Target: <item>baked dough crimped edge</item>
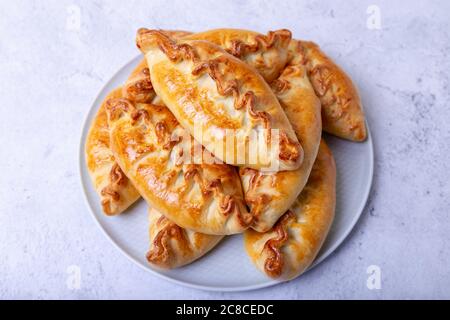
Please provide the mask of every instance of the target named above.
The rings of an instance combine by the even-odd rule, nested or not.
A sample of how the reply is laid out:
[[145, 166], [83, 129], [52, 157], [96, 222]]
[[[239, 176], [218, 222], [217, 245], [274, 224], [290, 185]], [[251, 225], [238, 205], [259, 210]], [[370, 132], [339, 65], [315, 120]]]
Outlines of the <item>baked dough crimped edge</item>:
[[332, 152], [322, 140], [317, 158], [312, 170], [308, 183], [297, 200], [288, 212], [282, 216], [275, 226], [269, 232], [259, 233], [250, 229], [244, 233], [244, 245], [248, 255], [257, 268], [269, 277], [287, 280], [293, 279], [303, 273], [312, 263], [326, 238], [334, 217], [336, 197], [336, 168]]
[[349, 76], [330, 58], [322, 51], [318, 45], [312, 42], [304, 41], [300, 41], [303, 51], [304, 62], [307, 68], [310, 79], [315, 91], [321, 102], [322, 106], [322, 118], [324, 131], [348, 140], [361, 142], [367, 138], [367, 130], [365, 124], [365, 119], [361, 100], [355, 85]]
[[[150, 71], [151, 81], [156, 92], [183, 126], [190, 131], [192, 135], [221, 160], [229, 164], [250, 167], [258, 169], [277, 166], [277, 170], [294, 170], [299, 167], [303, 159], [303, 150], [289, 122], [278, 101], [268, 85], [255, 69], [231, 55], [211, 42], [199, 40], [176, 40], [157, 30], [139, 29], [137, 37], [137, 45], [145, 54]], [[272, 129], [279, 130], [279, 149], [272, 146]], [[226, 138], [230, 129], [234, 131], [231, 143], [233, 147], [224, 148], [227, 143]], [[252, 145], [258, 145], [259, 157], [253, 157], [255, 150], [250, 150]], [[264, 128], [264, 139], [258, 139], [257, 132]]]
[[101, 204], [103, 212], [107, 215], [117, 215], [121, 213], [137, 200], [139, 199], [140, 195], [126, 176], [117, 164], [113, 155], [110, 149], [110, 141], [106, 110], [105, 109], [106, 102], [110, 99], [121, 97], [122, 88], [117, 88], [110, 93], [105, 99], [101, 105], [93, 121], [89, 130], [85, 145], [85, 155], [88, 171], [95, 188], [100, 197]]
[[204, 158], [195, 159], [196, 150], [202, 151], [202, 147], [184, 130], [166, 107], [161, 105], [137, 103], [122, 98], [110, 100], [107, 104], [108, 121], [110, 128], [111, 149], [118, 164], [142, 196], [149, 204], [181, 227], [208, 234], [221, 235], [239, 233], [248, 228], [252, 219], [245, 206], [240, 180], [235, 168], [225, 164], [215, 163], [212, 155], [206, 151], [198, 153]]
[[168, 219], [152, 207], [149, 211], [149, 227], [150, 247], [146, 257], [150, 264], [158, 268], [167, 269], [171, 269], [180, 267], [190, 263], [200, 258], [219, 243], [223, 236], [213, 235], [208, 235], [183, 228]]

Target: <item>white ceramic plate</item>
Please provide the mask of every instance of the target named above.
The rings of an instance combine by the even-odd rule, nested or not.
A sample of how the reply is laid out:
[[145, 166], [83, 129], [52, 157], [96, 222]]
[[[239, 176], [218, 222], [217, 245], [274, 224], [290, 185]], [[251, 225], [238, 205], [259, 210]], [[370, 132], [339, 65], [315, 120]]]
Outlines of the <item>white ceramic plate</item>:
[[[93, 104], [84, 123], [79, 154], [81, 181], [88, 205], [99, 226], [114, 245], [136, 264], [155, 275], [179, 284], [200, 289], [215, 291], [238, 291], [251, 290], [275, 285], [280, 282], [268, 278], [257, 270], [246, 255], [241, 234], [225, 238], [220, 244], [204, 257], [188, 266], [176, 270], [164, 271], [153, 269], [147, 264], [145, 256], [149, 246], [148, 239], [147, 206], [143, 200], [139, 201], [124, 214], [117, 217], [106, 217], [102, 212], [99, 199], [91, 183], [87, 169], [84, 154], [84, 146], [89, 127], [102, 101], [111, 90], [122, 85], [142, 57], [138, 56], [122, 68], [104, 87]], [[337, 166], [337, 202], [335, 219], [326, 241], [311, 268], [317, 265], [332, 253], [344, 240], [356, 223], [363, 210], [370, 191], [373, 173], [373, 147], [370, 133], [367, 141], [363, 143], [353, 143], [329, 136], [325, 137], [334, 154]]]

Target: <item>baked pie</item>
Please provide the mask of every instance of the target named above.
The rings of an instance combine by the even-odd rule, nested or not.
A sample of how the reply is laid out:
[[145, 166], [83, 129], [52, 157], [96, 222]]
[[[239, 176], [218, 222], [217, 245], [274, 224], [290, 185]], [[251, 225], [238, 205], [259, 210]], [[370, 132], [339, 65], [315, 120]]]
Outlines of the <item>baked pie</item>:
[[360, 98], [357, 89], [348, 75], [337, 65], [313, 42], [301, 41], [301, 45], [303, 49], [304, 62], [308, 71], [309, 76], [316, 93], [320, 100], [322, 105], [322, 113], [323, 129], [327, 132], [342, 138], [354, 141], [364, 141], [367, 136], [364, 115]]
[[[169, 35], [179, 38], [183, 38], [187, 40], [205, 40], [213, 43], [221, 47], [229, 53], [245, 62], [256, 69], [263, 78], [270, 84], [279, 76], [286, 65], [289, 55], [289, 46], [292, 36], [289, 30], [281, 29], [283, 30], [270, 31], [266, 36], [253, 31], [237, 29], [215, 29], [209, 31], [191, 34], [187, 32], [171, 32]], [[150, 73], [145, 58], [144, 58], [135, 69], [126, 83], [124, 96], [134, 101], [141, 102], [151, 102], [155, 95], [150, 78]], [[136, 99], [137, 93], [148, 97], [148, 99]], [[166, 30], [162, 32], [168, 34]]]
[[107, 101], [121, 96], [122, 89], [120, 88], [111, 92], [106, 98], [100, 107], [89, 131], [85, 146], [85, 153], [87, 166], [91, 179], [96, 190], [100, 197], [101, 204], [103, 211], [106, 215], [117, 215], [121, 213], [137, 200], [141, 197], [117, 164], [113, 155], [110, 149], [110, 138], [106, 110], [106, 105]]
[[[100, 196], [103, 210], [108, 215], [118, 215], [140, 198], [140, 195], [119, 167], [109, 147], [110, 141], [110, 136], [105, 104], [110, 99], [118, 99], [130, 92], [127, 88], [119, 88], [108, 94], [101, 106], [90, 128], [86, 145], [86, 157], [89, 172]], [[149, 226], [151, 243], [147, 258], [150, 264], [162, 268], [175, 268], [190, 263], [199, 258], [217, 244], [224, 237], [203, 234], [191, 231], [180, 227], [163, 216], [154, 209], [150, 209], [151, 215], [149, 219]], [[138, 85], [133, 87], [139, 90], [133, 90], [134, 95], [128, 95], [129, 99], [138, 102], [151, 102], [155, 97], [154, 92], [149, 84], [149, 79], [145, 71], [147, 66], [144, 59], [133, 71], [125, 84], [137, 83], [142, 82], [144, 86]], [[136, 75], [144, 75], [137, 82]], [[176, 32], [182, 35], [189, 34], [185, 32]]]
[[323, 243], [333, 220], [336, 200], [336, 169], [332, 153], [321, 137], [323, 130], [339, 137], [354, 141], [363, 141], [367, 136], [363, 111], [358, 93], [351, 79], [314, 43], [292, 39], [291, 31], [283, 29], [269, 32], [264, 35], [253, 31], [236, 29], [218, 29], [197, 33], [139, 29], [136, 42], [145, 57], [133, 71], [123, 86], [111, 92], [102, 104], [89, 130], [85, 147], [87, 167], [105, 213], [109, 215], [119, 215], [142, 196], [150, 206], [148, 217], [150, 245], [146, 258], [151, 266], [166, 269], [177, 268], [195, 261], [212, 249], [227, 235], [243, 233], [245, 250], [256, 267], [269, 277], [286, 280], [299, 276], [311, 265]]
[[309, 81], [300, 55], [296, 54], [300, 50], [298, 42], [293, 40], [289, 48], [291, 58], [280, 77], [272, 83], [272, 87], [296, 133], [297, 137], [304, 149], [304, 160], [299, 169], [292, 171], [282, 171], [274, 173], [267, 173], [249, 168], [241, 168], [240, 172], [246, 201], [254, 220], [252, 228], [260, 232], [268, 231], [276, 222], [292, 205], [304, 187], [307, 181], [318, 151], [322, 133], [320, 103]]
[[252, 66], [260, 73], [269, 84], [277, 78], [289, 59], [294, 58], [288, 54], [300, 55], [308, 71], [308, 75], [322, 104], [322, 118], [324, 131], [342, 138], [354, 141], [364, 141], [367, 135], [361, 101], [357, 90], [350, 77], [330, 58], [315, 43], [306, 41], [293, 41], [301, 44], [302, 50], [293, 52], [288, 47], [292, 36], [290, 31], [286, 29], [270, 31], [266, 36], [252, 31], [233, 29], [216, 29], [200, 33], [196, 33], [183, 38], [186, 39], [207, 40], [220, 46], [228, 52]]
[[[176, 40], [157, 30], [140, 29], [137, 36], [137, 45], [145, 55], [150, 72], [151, 80], [154, 90], [172, 112], [179, 122], [201, 143], [218, 158], [227, 164], [251, 167], [256, 169], [276, 167], [277, 170], [293, 170], [299, 167], [303, 159], [303, 150], [281, 106], [267, 83], [253, 68], [212, 43], [204, 40]], [[276, 129], [279, 139], [273, 139], [272, 129]], [[258, 156], [254, 156], [255, 151]]]
[[336, 192], [335, 188], [336, 180], [336, 169], [333, 155], [327, 145], [322, 140], [317, 158], [306, 186], [292, 207], [280, 218], [272, 229], [264, 233], [259, 233], [250, 229], [244, 233], [244, 240], [245, 248], [249, 256], [258, 269], [270, 277], [286, 280], [293, 279], [305, 271], [311, 264], [322, 246], [334, 218]]
[[[253, 219], [246, 209], [239, 177], [235, 168], [228, 165], [215, 163], [213, 155], [204, 150], [179, 124], [170, 111], [162, 105], [136, 103], [123, 98], [109, 100], [106, 105], [110, 130], [110, 143], [111, 149], [120, 167], [143, 197], [149, 204], [181, 227], [204, 233], [221, 235], [238, 233], [248, 228]], [[203, 158], [195, 160], [197, 155]]]
[[[297, 41], [292, 40], [288, 48], [290, 58], [278, 80], [272, 82], [272, 88], [292, 125], [300, 142], [304, 145], [304, 161], [299, 169], [291, 171], [281, 171], [274, 173], [269, 173], [249, 168], [241, 168], [240, 171], [246, 202], [254, 219], [253, 228], [261, 233], [271, 228], [278, 219], [293, 203], [305, 185], [317, 153], [321, 137], [321, 126], [320, 103], [308, 79], [307, 74], [302, 62], [301, 49]], [[144, 68], [145, 63], [141, 63], [137, 68]], [[188, 38], [197, 38], [197, 34], [193, 34]], [[264, 54], [262, 48], [259, 54]]]
[[[100, 197], [103, 210], [107, 215], [118, 215], [139, 199], [140, 195], [119, 167], [109, 147], [109, 130], [105, 105], [107, 100], [120, 98], [123, 90], [119, 88], [110, 93], [102, 104], [91, 126], [86, 146], [86, 151], [88, 167], [93, 182]], [[208, 235], [181, 228], [154, 209], [151, 209], [149, 215], [150, 249], [147, 255], [148, 262], [158, 268], [176, 268], [192, 262], [208, 252], [224, 237], [222, 236]]]

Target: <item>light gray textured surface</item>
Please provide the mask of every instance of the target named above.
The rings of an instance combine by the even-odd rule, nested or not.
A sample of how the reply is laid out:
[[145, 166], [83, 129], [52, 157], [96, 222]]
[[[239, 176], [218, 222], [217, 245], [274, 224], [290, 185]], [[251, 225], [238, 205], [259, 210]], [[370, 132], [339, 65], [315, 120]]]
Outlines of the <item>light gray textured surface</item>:
[[[221, 1], [53, 1], [0, 1], [0, 94], [2, 98], [0, 124], [0, 141], [2, 148], [0, 162], [0, 298], [158, 298], [162, 299], [313, 298], [450, 298], [450, 166], [447, 160], [450, 149], [449, 104], [450, 36], [450, 3], [446, 1]], [[376, 166], [372, 195], [360, 222], [345, 243], [320, 266], [295, 281], [264, 290], [232, 294], [211, 293], [184, 288], [158, 279], [135, 266], [113, 247], [98, 229], [87, 210], [80, 187], [77, 162], [79, 137], [84, 116], [102, 85], [125, 63], [135, 56], [134, 33], [141, 26], [160, 28], [200, 30], [217, 27], [239, 27], [264, 31], [284, 27], [292, 30], [295, 36], [316, 41], [348, 71], [359, 86], [376, 147]], [[381, 268], [382, 286], [381, 290], [369, 290], [366, 285], [367, 267], [374, 264]], [[367, 8], [376, 4], [381, 11], [381, 31], [367, 28]], [[67, 268], [72, 265], [80, 266], [81, 286], [79, 290], [69, 290]], [[80, 29], [76, 28], [73, 18], [80, 8]]]

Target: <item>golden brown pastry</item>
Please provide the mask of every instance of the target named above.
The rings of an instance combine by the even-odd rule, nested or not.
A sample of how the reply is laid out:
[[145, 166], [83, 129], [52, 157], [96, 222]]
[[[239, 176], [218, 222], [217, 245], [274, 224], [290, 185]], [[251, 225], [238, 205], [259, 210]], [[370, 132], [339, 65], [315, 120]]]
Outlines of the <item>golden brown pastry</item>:
[[320, 49], [315, 43], [304, 41], [300, 41], [303, 51], [304, 62], [307, 68], [311, 82], [322, 104], [322, 118], [324, 131], [328, 132], [342, 138], [354, 141], [364, 141], [367, 136], [364, 115], [360, 98], [357, 90], [349, 76], [327, 56]]
[[[119, 214], [140, 197], [137, 191], [122, 171], [115, 160], [109, 148], [109, 130], [105, 108], [105, 104], [108, 99], [121, 98], [123, 94], [137, 102], [149, 102], [153, 100], [155, 95], [150, 82], [150, 75], [141, 71], [147, 68], [145, 60], [137, 66], [128, 79], [127, 84], [134, 82], [134, 86], [129, 86], [122, 89], [117, 89], [110, 93], [102, 104], [91, 127], [88, 142], [90, 152], [85, 153], [90, 160], [89, 169], [94, 181], [105, 182], [109, 181], [109, 185], [116, 190], [102, 195], [103, 188], [99, 188], [99, 193], [103, 199], [102, 204], [106, 214]], [[147, 255], [148, 262], [158, 268], [176, 268], [190, 263], [198, 259], [215, 246], [223, 237], [203, 234], [179, 227], [154, 209], [150, 209], [149, 221], [150, 243], [150, 249]], [[111, 168], [109, 176], [100, 174], [104, 166]], [[97, 159], [103, 166], [95, 166]], [[117, 192], [117, 201], [111, 198]], [[141, 77], [137, 82], [137, 75]]]
[[308, 183], [290, 210], [284, 214], [270, 231], [263, 233], [259, 233], [250, 229], [244, 233], [244, 241], [246, 250], [252, 261], [260, 271], [271, 277], [287, 280], [295, 278], [305, 271], [311, 264], [319, 251], [327, 235], [334, 217], [335, 205], [335, 195], [336, 169], [334, 160], [330, 149], [322, 141], [317, 159], [313, 167]]
[[[111, 148], [117, 162], [139, 192], [149, 204], [181, 227], [208, 234], [220, 235], [238, 233], [246, 229], [253, 220], [245, 206], [239, 177], [234, 167], [223, 164], [215, 164], [216, 159], [199, 145], [179, 124], [170, 111], [163, 105], [133, 103], [126, 99], [110, 99], [106, 106], [110, 128]], [[198, 149], [200, 158], [196, 157]]]
[[[307, 76], [303, 63], [302, 52], [297, 41], [292, 40], [288, 49], [290, 59], [285, 67], [280, 78], [272, 83], [272, 87], [289, 119], [304, 150], [304, 161], [299, 169], [292, 171], [283, 171], [275, 173], [267, 173], [248, 168], [242, 168], [240, 172], [246, 201], [255, 219], [252, 227], [259, 232], [263, 232], [269, 230], [281, 215], [285, 213], [296, 199], [306, 183], [320, 144], [322, 126], [320, 111], [320, 102], [316, 96]], [[214, 32], [208, 32], [190, 35], [189, 38], [211, 38]], [[266, 54], [261, 48], [260, 53]]]
[[266, 36], [253, 31], [237, 29], [215, 29], [204, 32], [197, 33], [184, 37], [185, 40], [204, 40], [209, 41], [219, 46], [224, 49], [229, 53], [255, 68], [263, 77], [269, 84], [278, 77], [285, 66], [288, 58], [288, 47], [293, 34], [288, 30], [284, 29], [273, 31], [269, 31]]
[[[192, 34], [181, 31], [163, 31], [167, 34], [176, 38], [182, 38], [192, 40], [204, 40], [212, 42], [221, 47], [231, 54], [256, 68], [268, 83], [270, 83], [277, 78], [285, 67], [288, 57], [288, 46], [291, 39], [291, 35], [290, 31], [285, 29], [273, 31], [269, 31], [267, 35], [263, 35], [252, 31], [236, 29], [216, 29], [204, 32]], [[151, 84], [149, 69], [144, 58], [136, 68], [124, 86], [124, 97], [136, 102], [150, 103], [155, 96], [155, 93]]]
[[272, 83], [272, 88], [277, 96], [304, 149], [304, 160], [299, 169], [292, 171], [282, 171], [274, 173], [267, 173], [247, 168], [241, 168], [240, 173], [246, 201], [254, 220], [252, 228], [260, 232], [268, 231], [276, 222], [292, 205], [306, 184], [320, 145], [322, 130], [320, 103], [308, 79], [301, 57], [298, 53], [301, 49], [297, 41], [292, 41], [289, 50], [291, 59], [279, 78]]
[[200, 258], [220, 242], [223, 236], [213, 235], [208, 235], [182, 228], [171, 221], [154, 209], [149, 209], [149, 222], [150, 248], [147, 254], [147, 259], [150, 264], [159, 268], [170, 269], [180, 267], [190, 263]]
[[[151, 103], [154, 98], [155, 98], [156, 94], [153, 89], [150, 78], [149, 69], [144, 58], [133, 71], [127, 80], [123, 88], [123, 97], [135, 102], [142, 103]], [[182, 31], [168, 31], [164, 30], [163, 32], [167, 34], [176, 38], [180, 38], [186, 36], [190, 34], [190, 32]]]
[[[123, 88], [114, 90], [108, 95], [100, 107], [89, 131], [85, 147], [85, 155], [89, 173], [96, 189], [101, 199], [102, 210], [108, 215], [117, 215], [121, 213], [126, 209], [140, 197], [138, 193], [115, 161], [111, 151], [109, 149], [109, 130], [105, 106], [107, 100], [115, 98], [127, 97], [131, 100], [139, 102], [150, 102], [155, 96], [150, 80], [147, 66], [145, 62], [141, 62], [132, 73]], [[182, 37], [188, 35], [190, 32], [180, 31], [164, 31], [174, 37]]]
[[[367, 135], [361, 102], [357, 91], [350, 77], [326, 55], [321, 50], [317, 45], [311, 42], [302, 41], [304, 51], [302, 55], [307, 66], [310, 78], [323, 106], [322, 114], [324, 130], [339, 137], [354, 141], [364, 141]], [[188, 35], [185, 39], [207, 40], [213, 42], [257, 69], [269, 84], [278, 77], [288, 58], [286, 54], [291, 35], [290, 31], [286, 30], [271, 31], [265, 36], [252, 31], [233, 29], [218, 29]]]
[[[154, 30], [140, 29], [137, 38], [137, 45], [145, 54], [150, 71], [151, 81], [156, 92], [183, 126], [190, 131], [193, 136], [221, 160], [231, 165], [243, 165], [257, 169], [271, 167], [280, 170], [293, 170], [299, 167], [303, 159], [303, 150], [289, 122], [278, 101], [263, 78], [251, 67], [210, 42], [198, 40], [176, 40], [159, 31]], [[279, 143], [274, 143], [272, 129], [279, 129]], [[258, 132], [263, 132], [263, 139], [258, 139]], [[260, 157], [253, 157], [256, 151]], [[250, 146], [259, 146], [257, 150]]]
[[117, 98], [121, 96], [121, 87], [110, 93], [102, 104], [92, 124], [87, 137], [85, 148], [85, 152], [87, 167], [94, 186], [101, 199], [102, 209], [106, 215], [119, 215], [139, 198], [139, 194], [117, 164], [109, 147], [110, 143], [109, 131], [105, 106], [107, 100]]
[[153, 89], [152, 83], [151, 83], [149, 70], [145, 61], [143, 59], [133, 71], [127, 80], [123, 88], [123, 97], [129, 100], [134, 101], [140, 103], [151, 103], [154, 98], [155, 98], [156, 94]]

